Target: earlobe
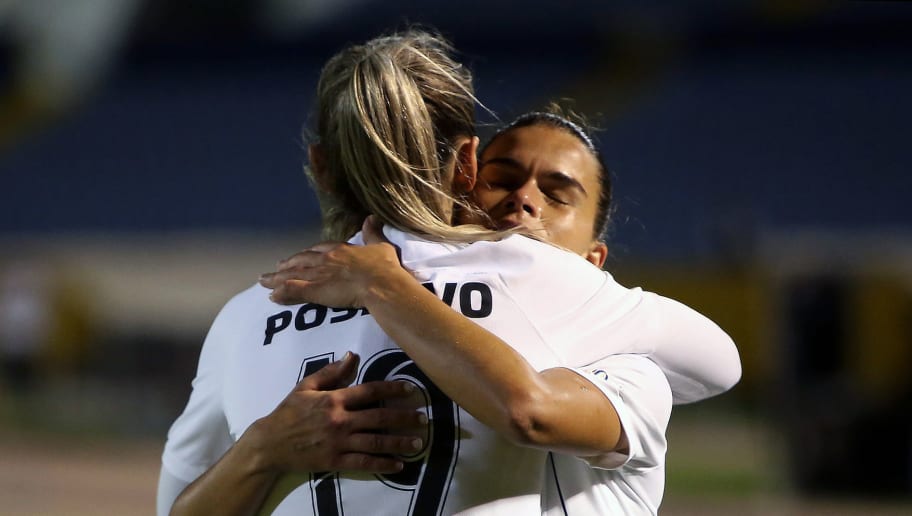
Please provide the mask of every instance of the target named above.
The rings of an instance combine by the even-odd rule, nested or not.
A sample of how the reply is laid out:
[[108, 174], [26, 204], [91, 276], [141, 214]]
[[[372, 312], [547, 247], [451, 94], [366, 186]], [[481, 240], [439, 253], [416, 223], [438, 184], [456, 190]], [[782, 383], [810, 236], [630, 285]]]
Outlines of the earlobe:
[[608, 255], [608, 247], [603, 241], [597, 241], [592, 244], [589, 250], [584, 256], [585, 259], [594, 265], [600, 268], [603, 267]]
[[472, 191], [475, 187], [477, 176], [477, 152], [480, 139], [476, 136], [465, 140], [458, 146], [455, 157], [456, 159], [453, 180], [454, 193], [467, 193]]

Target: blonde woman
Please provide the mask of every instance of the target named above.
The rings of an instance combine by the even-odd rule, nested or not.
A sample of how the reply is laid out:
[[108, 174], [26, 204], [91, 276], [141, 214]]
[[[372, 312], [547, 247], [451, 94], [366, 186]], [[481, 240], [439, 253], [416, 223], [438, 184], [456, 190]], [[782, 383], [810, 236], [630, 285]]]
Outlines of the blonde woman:
[[[664, 372], [646, 357], [620, 353], [651, 353], [655, 348], [617, 327], [647, 320], [652, 297], [617, 286], [610, 277], [578, 256], [529, 238], [450, 224], [456, 208], [470, 214], [475, 208], [458, 199], [475, 189], [477, 140], [473, 132], [473, 98], [469, 73], [451, 59], [443, 41], [419, 32], [378, 39], [343, 51], [326, 65], [319, 86], [318, 143], [310, 148], [312, 170], [331, 235], [345, 238], [356, 232], [366, 214], [375, 213], [392, 228], [386, 232], [408, 266], [438, 297], [395, 296], [396, 303], [350, 298], [323, 299], [328, 306], [369, 306], [370, 314], [360, 308], [340, 309], [308, 303], [289, 310], [269, 302], [269, 291], [257, 285], [234, 298], [218, 316], [205, 343], [191, 401], [170, 432], [163, 459], [163, 472], [188, 483], [215, 464], [179, 498], [174, 514], [209, 513], [218, 499], [220, 513], [242, 513], [262, 505], [278, 514], [530, 514], [540, 512], [550, 449], [576, 455], [595, 467], [629, 466], [652, 479], [621, 506], [654, 513], [661, 497], [664, 436], [672, 395]], [[293, 384], [329, 363], [338, 370], [349, 370], [360, 387], [374, 380], [398, 380], [417, 392], [429, 423], [413, 440], [413, 452], [399, 454], [389, 472], [375, 475], [315, 471], [294, 466], [293, 458], [321, 445], [305, 425], [295, 425], [300, 391]], [[403, 324], [397, 313], [403, 309], [417, 315], [421, 325]], [[451, 310], [439, 297], [470, 319], [447, 323]], [[362, 358], [356, 370], [350, 357], [334, 363], [348, 349]], [[330, 258], [344, 248], [316, 248], [313, 252]], [[399, 270], [398, 260], [386, 260], [381, 268]], [[714, 324], [717, 338], [731, 344]], [[489, 330], [504, 340], [491, 341]]]
[[[471, 194], [472, 202], [487, 214], [489, 227], [519, 227], [577, 254], [600, 268], [608, 252], [603, 240], [611, 215], [611, 184], [609, 172], [582, 123], [553, 106], [548, 111], [527, 113], [499, 131], [481, 153], [477, 184]], [[454, 362], [440, 353], [442, 342], [457, 341], [465, 321], [453, 310], [442, 310], [431, 315], [414, 309], [415, 302], [432, 303], [434, 298], [398, 264], [395, 250], [389, 245], [352, 246], [327, 243], [282, 261], [280, 272], [262, 276], [261, 285], [274, 289], [273, 299], [284, 304], [315, 302], [367, 307], [382, 326], [412, 353], [431, 350], [434, 354], [418, 362], [432, 367], [435, 357], [439, 367], [452, 367]], [[649, 355], [666, 373], [676, 404], [698, 401], [728, 390], [740, 377], [740, 364], [736, 349], [718, 328], [705, 317], [672, 300], [644, 292], [639, 308], [628, 312], [612, 330], [610, 346], [652, 346]], [[627, 450], [612, 468], [592, 468], [571, 454], [550, 453], [542, 502], [543, 514], [651, 513], [661, 497], [663, 474], [661, 467], [644, 472], [644, 455]], [[653, 427], [639, 424], [651, 413], [638, 396], [628, 396], [624, 409], [639, 408], [623, 429], [641, 433]], [[472, 342], [488, 350], [505, 344], [483, 332], [473, 336]], [[385, 243], [385, 238], [369, 223], [364, 232], [366, 243]], [[635, 368], [614, 368], [612, 384], [630, 379]], [[561, 405], [557, 399], [544, 397], [541, 407]], [[596, 363], [584, 369], [608, 375]], [[583, 342], [598, 349], [598, 339]], [[542, 399], [531, 384], [530, 396]], [[451, 388], [445, 376], [438, 385]], [[612, 366], [622, 359], [613, 357]]]

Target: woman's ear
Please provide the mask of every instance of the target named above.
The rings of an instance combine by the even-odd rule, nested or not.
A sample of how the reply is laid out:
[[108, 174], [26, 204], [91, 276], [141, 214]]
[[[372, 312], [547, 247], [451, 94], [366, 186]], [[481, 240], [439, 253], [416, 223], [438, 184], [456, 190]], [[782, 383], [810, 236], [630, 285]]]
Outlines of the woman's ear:
[[476, 136], [462, 140], [458, 145], [455, 157], [455, 166], [453, 178], [453, 187], [454, 193], [461, 194], [470, 192], [474, 189], [476, 182], [478, 169], [477, 166], [477, 153], [480, 139]]
[[324, 150], [320, 144], [310, 144], [308, 147], [308, 160], [310, 165], [311, 175], [318, 189], [328, 192], [332, 192], [331, 182], [327, 176], [326, 160]]
[[587, 252], [583, 257], [588, 261], [597, 267], [602, 268], [608, 256], [608, 247], [603, 241], [595, 241]]

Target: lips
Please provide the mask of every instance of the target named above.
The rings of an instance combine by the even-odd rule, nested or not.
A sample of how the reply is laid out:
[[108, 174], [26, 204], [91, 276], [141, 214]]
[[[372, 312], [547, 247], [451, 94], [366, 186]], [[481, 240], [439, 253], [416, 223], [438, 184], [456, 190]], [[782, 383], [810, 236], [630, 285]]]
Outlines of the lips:
[[505, 230], [512, 229], [517, 227], [524, 226], [522, 224], [516, 221], [511, 220], [507, 219], [501, 219], [495, 223], [496, 229], [501, 230]]
[[546, 230], [539, 220], [528, 218], [520, 218], [520, 220], [515, 220], [518, 218], [511, 214], [495, 222], [496, 230], [507, 230], [516, 228], [520, 229], [522, 233], [527, 233], [536, 234], [543, 237], [546, 233]]

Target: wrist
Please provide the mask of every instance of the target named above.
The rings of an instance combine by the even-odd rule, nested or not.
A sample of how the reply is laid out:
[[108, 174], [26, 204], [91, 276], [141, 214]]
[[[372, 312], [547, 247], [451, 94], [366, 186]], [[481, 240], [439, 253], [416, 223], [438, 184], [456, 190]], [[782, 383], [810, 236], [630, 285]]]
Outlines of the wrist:
[[272, 448], [268, 444], [269, 429], [265, 417], [257, 420], [247, 429], [232, 449], [239, 456], [238, 460], [248, 475], [267, 475], [278, 476], [282, 471], [279, 462], [269, 453]]
[[379, 304], [401, 301], [409, 293], [410, 289], [417, 287], [423, 289], [412, 276], [410, 272], [400, 266], [386, 268], [371, 276], [364, 290], [363, 306], [367, 307], [369, 311]]

